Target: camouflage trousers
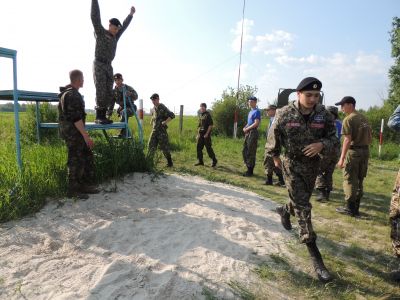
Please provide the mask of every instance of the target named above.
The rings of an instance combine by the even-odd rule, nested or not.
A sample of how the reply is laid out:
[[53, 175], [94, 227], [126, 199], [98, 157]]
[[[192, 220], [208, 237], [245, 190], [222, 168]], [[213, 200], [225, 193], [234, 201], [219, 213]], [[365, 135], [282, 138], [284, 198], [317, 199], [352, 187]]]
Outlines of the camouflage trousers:
[[258, 140], [259, 134], [257, 129], [253, 129], [246, 133], [244, 142], [243, 147], [242, 154], [245, 165], [249, 168], [253, 168], [255, 166], [257, 147]]
[[399, 169], [396, 179], [392, 194], [389, 213], [389, 218], [391, 227], [391, 231], [390, 235], [391, 237], [394, 254], [398, 257], [400, 257], [400, 171]]
[[206, 149], [206, 150], [209, 157], [213, 160], [215, 160], [216, 159], [215, 154], [213, 150], [212, 145], [211, 136], [209, 136], [206, 138], [204, 137], [204, 133], [199, 133], [197, 137], [197, 158], [199, 161], [203, 161], [203, 149], [205, 145]]
[[356, 149], [358, 150], [349, 149], [346, 158], [345, 163], [345, 167], [343, 170], [343, 188], [345, 196], [345, 200], [348, 208], [358, 211], [360, 204], [361, 199], [363, 195], [363, 181], [367, 174], [368, 167], [369, 151], [368, 149]]
[[113, 102], [113, 69], [111, 64], [107, 64], [95, 61], [93, 65], [93, 74], [94, 82], [96, 90], [96, 110], [103, 110], [105, 111], [110, 108]]
[[265, 169], [265, 174], [269, 177], [273, 175], [273, 172], [276, 172], [275, 173], [278, 177], [282, 175], [282, 170], [276, 167], [275, 166], [274, 161], [272, 156], [269, 155], [268, 156], [266, 152], [264, 155], [264, 160], [263, 164]]
[[333, 155], [326, 155], [322, 157], [320, 164], [319, 173], [317, 177], [315, 185], [316, 189], [325, 189], [331, 191], [333, 190], [333, 181], [332, 179], [335, 168], [339, 158], [340, 154], [339, 152], [335, 153], [331, 154]]
[[286, 211], [292, 215], [297, 217], [299, 226], [299, 232], [300, 242], [305, 243], [309, 243], [315, 241], [317, 237], [315, 232], [314, 232], [311, 220], [311, 211], [312, 207], [310, 200], [319, 168], [319, 158], [303, 158], [291, 159], [285, 156], [282, 160], [284, 178], [288, 191], [290, 202], [284, 206]]
[[68, 136], [65, 140], [67, 146], [68, 154], [67, 166], [68, 168], [68, 182], [70, 187], [78, 185], [84, 183], [92, 183], [95, 177], [94, 168], [94, 159], [93, 152], [87, 146], [81, 134], [76, 134], [74, 135]]
[[153, 157], [156, 150], [158, 146], [162, 152], [167, 160], [171, 159], [170, 148], [168, 134], [166, 130], [167, 129], [160, 128], [162, 129], [153, 129], [150, 136], [148, 146], [148, 155]]

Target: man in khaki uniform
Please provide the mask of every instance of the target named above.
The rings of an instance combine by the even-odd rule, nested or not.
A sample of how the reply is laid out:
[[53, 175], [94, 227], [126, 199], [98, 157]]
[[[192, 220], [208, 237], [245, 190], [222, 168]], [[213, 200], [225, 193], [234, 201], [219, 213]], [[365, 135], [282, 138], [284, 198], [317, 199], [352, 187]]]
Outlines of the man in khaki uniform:
[[340, 105], [342, 110], [346, 115], [342, 125], [343, 144], [340, 158], [337, 166], [343, 170], [343, 186], [345, 197], [346, 206], [336, 208], [337, 212], [355, 217], [360, 215], [359, 210], [360, 202], [363, 195], [363, 181], [367, 174], [369, 155], [369, 146], [372, 140], [372, 130], [365, 116], [357, 112], [355, 108], [356, 100], [350, 96], [346, 96], [339, 102], [334, 105]]

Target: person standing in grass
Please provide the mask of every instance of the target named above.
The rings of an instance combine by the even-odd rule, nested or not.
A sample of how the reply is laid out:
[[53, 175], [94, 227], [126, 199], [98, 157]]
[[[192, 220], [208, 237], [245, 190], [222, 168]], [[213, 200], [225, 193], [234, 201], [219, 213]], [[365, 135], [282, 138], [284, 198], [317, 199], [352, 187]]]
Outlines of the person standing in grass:
[[93, 75], [96, 91], [96, 117], [95, 122], [101, 124], [109, 124], [113, 121], [106, 118], [107, 109], [112, 101], [113, 97], [113, 69], [111, 64], [115, 56], [118, 41], [123, 33], [129, 25], [135, 12], [135, 7], [131, 7], [130, 12], [122, 24], [115, 18], [109, 19], [109, 26], [107, 31], [102, 25], [98, 0], [91, 0], [91, 18], [95, 33], [96, 42], [95, 51], [95, 59], [93, 65]]
[[85, 129], [85, 120], [86, 116], [85, 109], [85, 103], [79, 91], [80, 88], [83, 87], [84, 80], [83, 73], [79, 70], [74, 70], [69, 73], [70, 81], [69, 85], [60, 88], [58, 111], [59, 113], [59, 123], [60, 135], [66, 142], [68, 153], [68, 159], [67, 163], [68, 171], [68, 187], [67, 196], [83, 199], [88, 199], [88, 193], [97, 193], [99, 192], [92, 184], [94, 180], [94, 162], [92, 150], [94, 146], [93, 140], [90, 137]]
[[[278, 185], [280, 186], [284, 186], [285, 184], [283, 177], [282, 170], [276, 167], [275, 167], [274, 163], [273, 158], [265, 153], [264, 156], [264, 160], [263, 164], [265, 169], [265, 173], [267, 176], [265, 183], [267, 185], [272, 185], [273, 181], [272, 177], [274, 172], [278, 178]], [[268, 132], [270, 129], [274, 121], [276, 113], [277, 107], [276, 105], [269, 105], [266, 109], [267, 115], [269, 118], [269, 124], [266, 136], [268, 140]]]
[[[392, 242], [392, 246], [394, 254], [396, 257], [400, 258], [400, 168], [395, 181], [394, 189], [393, 187], [392, 195], [389, 212], [389, 218], [391, 229], [390, 235]], [[388, 125], [392, 130], [400, 131], [400, 105], [399, 105], [389, 119]], [[396, 281], [400, 281], [400, 269], [391, 273], [392, 279]]]
[[248, 115], [247, 123], [243, 129], [245, 136], [242, 153], [243, 159], [246, 166], [248, 170], [242, 175], [246, 177], [253, 176], [253, 172], [255, 165], [257, 148], [258, 140], [259, 135], [258, 130], [261, 120], [261, 115], [260, 111], [257, 107], [257, 98], [251, 95], [248, 99], [248, 103], [251, 109]]
[[[328, 201], [329, 199], [330, 193], [333, 189], [333, 174], [340, 155], [340, 144], [335, 148], [334, 148], [332, 153], [326, 153], [325, 155], [321, 155], [320, 171], [317, 177], [315, 187], [318, 192], [316, 200], [319, 201]], [[335, 120], [336, 131], [336, 135], [340, 141], [341, 123], [338, 119], [338, 108], [334, 106], [328, 106], [326, 109], [334, 116]]]
[[170, 148], [168, 135], [167, 130], [168, 126], [167, 125], [174, 117], [175, 119], [175, 114], [170, 111], [164, 104], [160, 103], [159, 95], [155, 93], [149, 98], [152, 100], [154, 106], [151, 121], [153, 127], [152, 131], [150, 135], [148, 146], [148, 156], [153, 157], [156, 150], [158, 145], [159, 146], [167, 160], [167, 167], [173, 167], [173, 164], [170, 152]]
[[350, 96], [346, 96], [339, 102], [334, 105], [340, 105], [342, 110], [346, 115], [342, 125], [342, 129], [343, 143], [340, 158], [337, 166], [343, 170], [343, 188], [345, 196], [346, 207], [339, 207], [335, 210], [339, 213], [348, 215], [354, 217], [360, 216], [359, 209], [360, 204], [363, 194], [363, 181], [367, 174], [369, 155], [369, 146], [372, 140], [372, 131], [367, 118], [363, 115], [355, 110], [356, 100]]
[[[298, 218], [300, 242], [306, 244], [319, 280], [323, 282], [331, 282], [332, 278], [324, 263], [316, 243], [317, 236], [313, 229], [311, 218], [311, 211], [312, 207], [310, 200], [319, 169], [320, 159], [319, 153], [330, 153], [339, 143], [336, 133], [333, 116], [319, 102], [322, 85], [321, 81], [313, 77], [307, 77], [300, 82], [297, 88], [297, 100], [278, 110], [268, 136], [266, 148], [266, 154], [272, 156], [275, 166], [282, 169], [290, 200], [288, 204], [277, 207], [276, 211], [280, 214], [282, 226], [287, 230], [291, 230], [290, 214]], [[281, 161], [280, 154], [283, 146], [285, 150]]]
[[198, 161], [194, 166], [200, 166], [204, 165], [203, 156], [203, 149], [205, 145], [207, 153], [212, 160], [212, 167], [216, 167], [217, 161], [214, 151], [212, 147], [211, 137], [211, 133], [213, 126], [213, 120], [209, 111], [207, 111], [207, 107], [206, 103], [201, 103], [200, 105], [199, 122], [198, 126], [197, 145], [197, 157]]

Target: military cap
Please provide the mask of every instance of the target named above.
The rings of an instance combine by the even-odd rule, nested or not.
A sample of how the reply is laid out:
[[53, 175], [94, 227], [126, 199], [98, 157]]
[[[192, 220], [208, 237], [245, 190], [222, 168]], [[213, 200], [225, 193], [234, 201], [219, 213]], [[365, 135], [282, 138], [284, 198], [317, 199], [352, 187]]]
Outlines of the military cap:
[[122, 74], [121, 73], [117, 73], [115, 74], [114, 74], [113, 78], [116, 79], [123, 79]]
[[327, 108], [326, 109], [335, 116], [336, 120], [338, 117], [338, 108], [335, 106], [327, 106]]
[[122, 27], [122, 24], [120, 22], [117, 18], [113, 18], [109, 20], [109, 23], [118, 27]]
[[356, 100], [352, 97], [350, 96], [347, 96], [343, 97], [341, 101], [334, 104], [337, 105], [342, 105], [346, 103], [349, 103], [354, 105], [356, 104]]
[[155, 99], [159, 99], [159, 95], [157, 93], [153, 93], [155, 94], [152, 94], [150, 98], [151, 100]]
[[322, 85], [321, 81], [316, 78], [312, 77], [306, 77], [300, 82], [296, 89], [298, 91], [320, 91], [322, 87]]
[[254, 96], [249, 96], [248, 99], [248, 101], [257, 101], [257, 98]]
[[276, 110], [277, 108], [277, 106], [273, 104], [272, 104], [268, 105], [269, 106], [265, 109], [268, 111], [269, 110]]

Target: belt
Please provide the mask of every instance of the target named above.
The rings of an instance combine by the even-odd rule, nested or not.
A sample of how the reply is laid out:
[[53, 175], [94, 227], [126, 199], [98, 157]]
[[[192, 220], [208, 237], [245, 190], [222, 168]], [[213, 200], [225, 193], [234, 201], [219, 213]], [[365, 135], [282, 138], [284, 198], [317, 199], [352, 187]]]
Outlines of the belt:
[[348, 148], [353, 150], [360, 149], [367, 149], [370, 147], [367, 145], [362, 145], [358, 146], [354, 145], [352, 145]]

